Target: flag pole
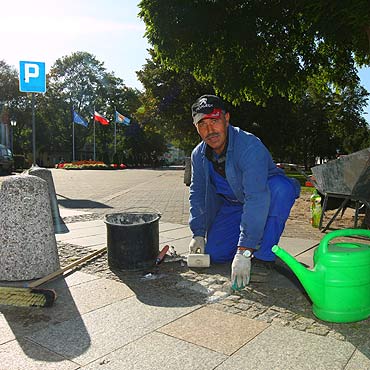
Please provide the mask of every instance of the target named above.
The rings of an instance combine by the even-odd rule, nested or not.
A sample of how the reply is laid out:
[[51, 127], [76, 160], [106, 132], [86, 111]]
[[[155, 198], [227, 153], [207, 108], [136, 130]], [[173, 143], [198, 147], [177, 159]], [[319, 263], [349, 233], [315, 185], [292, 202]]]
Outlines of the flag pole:
[[114, 132], [114, 153], [116, 153], [116, 123], [115, 121]]
[[116, 154], [116, 106], [115, 108], [115, 119], [114, 134], [114, 154]]
[[[96, 156], [95, 143], [95, 119], [93, 115], [94, 126], [93, 124], [93, 138], [94, 142], [93, 151], [93, 157], [94, 161], [96, 160]], [[94, 107], [94, 111], [95, 112], [95, 109]], [[96, 114], [94, 113], [94, 115]]]
[[93, 111], [93, 158], [94, 162], [96, 160], [95, 143], [95, 106], [94, 104]]
[[74, 127], [74, 121], [72, 118], [72, 135], [73, 147], [72, 158], [72, 162], [76, 161], [75, 160], [75, 142]]

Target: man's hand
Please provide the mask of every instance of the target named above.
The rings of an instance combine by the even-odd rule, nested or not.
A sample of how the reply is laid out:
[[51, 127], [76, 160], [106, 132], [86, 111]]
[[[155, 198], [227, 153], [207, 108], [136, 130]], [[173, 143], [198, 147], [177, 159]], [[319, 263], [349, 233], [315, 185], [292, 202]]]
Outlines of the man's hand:
[[233, 260], [231, 268], [232, 269], [231, 274], [231, 278], [232, 288], [235, 290], [239, 290], [243, 289], [247, 285], [248, 285], [250, 280], [251, 262], [251, 258], [245, 256], [241, 254], [236, 254]]
[[205, 246], [205, 238], [200, 236], [196, 236], [190, 241], [189, 248], [189, 253], [193, 254], [198, 253], [204, 254]]

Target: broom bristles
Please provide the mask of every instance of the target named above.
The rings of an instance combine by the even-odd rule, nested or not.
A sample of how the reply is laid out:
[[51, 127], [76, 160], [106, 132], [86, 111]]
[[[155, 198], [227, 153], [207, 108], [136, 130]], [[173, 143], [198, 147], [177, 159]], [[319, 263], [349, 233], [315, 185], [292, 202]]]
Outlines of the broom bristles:
[[56, 293], [54, 290], [50, 289], [24, 288], [14, 287], [0, 287], [0, 305], [8, 305], [24, 307], [50, 307], [54, 302], [56, 298]]

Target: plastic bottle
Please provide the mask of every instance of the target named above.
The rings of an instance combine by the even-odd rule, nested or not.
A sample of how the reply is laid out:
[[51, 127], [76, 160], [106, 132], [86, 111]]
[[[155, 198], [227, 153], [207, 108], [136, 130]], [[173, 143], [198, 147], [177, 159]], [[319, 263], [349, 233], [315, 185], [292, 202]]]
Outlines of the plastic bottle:
[[315, 191], [310, 198], [311, 202], [311, 223], [313, 227], [318, 228], [319, 226], [322, 213], [321, 200], [321, 196]]

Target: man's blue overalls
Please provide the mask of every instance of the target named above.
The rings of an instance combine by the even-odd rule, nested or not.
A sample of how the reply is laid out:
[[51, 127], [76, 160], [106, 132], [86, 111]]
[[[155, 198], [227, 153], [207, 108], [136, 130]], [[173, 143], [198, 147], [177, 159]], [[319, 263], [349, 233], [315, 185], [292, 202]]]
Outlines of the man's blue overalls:
[[[237, 200], [226, 179], [214, 170], [212, 163], [210, 163], [210, 175], [212, 183], [216, 186], [216, 192], [224, 198], [223, 204], [219, 210], [213, 223], [207, 235], [207, 240], [205, 253], [210, 254], [211, 262], [216, 263], [223, 263], [232, 261], [235, 255], [239, 238], [241, 217], [244, 205]], [[275, 261], [275, 254], [270, 250], [274, 245], [278, 243], [291, 209], [295, 201], [296, 193], [292, 180], [284, 176], [276, 175], [268, 178], [268, 185], [270, 189], [271, 198], [269, 211], [261, 243], [258, 250], [253, 253], [254, 257], [266, 261]], [[257, 246], [249, 246], [248, 247], [254, 248]]]

